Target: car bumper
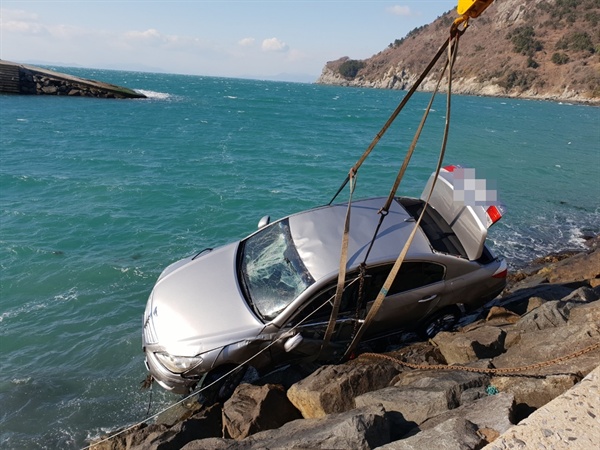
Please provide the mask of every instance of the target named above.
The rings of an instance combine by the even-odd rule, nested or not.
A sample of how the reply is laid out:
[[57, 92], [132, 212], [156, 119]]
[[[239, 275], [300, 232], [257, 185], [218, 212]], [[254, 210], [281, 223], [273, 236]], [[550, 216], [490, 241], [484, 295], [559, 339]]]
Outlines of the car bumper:
[[154, 354], [149, 351], [145, 351], [145, 364], [149, 372], [155, 381], [162, 387], [167, 390], [176, 394], [185, 395], [189, 393], [199, 381], [196, 379], [187, 379], [178, 374], [173, 373], [169, 371], [161, 365]]

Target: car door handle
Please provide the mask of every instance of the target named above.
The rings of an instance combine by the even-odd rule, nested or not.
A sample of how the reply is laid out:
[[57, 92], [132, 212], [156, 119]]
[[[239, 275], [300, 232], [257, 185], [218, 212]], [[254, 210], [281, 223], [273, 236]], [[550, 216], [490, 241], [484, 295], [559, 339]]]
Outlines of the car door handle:
[[428, 297], [425, 297], [421, 299], [418, 301], [419, 303], [426, 302], [430, 301], [437, 297], [437, 294], [435, 294]]

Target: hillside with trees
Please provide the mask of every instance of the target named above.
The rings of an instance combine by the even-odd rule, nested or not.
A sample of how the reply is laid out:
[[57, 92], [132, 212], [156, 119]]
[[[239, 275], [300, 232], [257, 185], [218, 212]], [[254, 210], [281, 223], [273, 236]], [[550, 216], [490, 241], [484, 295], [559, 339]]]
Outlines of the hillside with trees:
[[[478, 18], [470, 20], [468, 28], [460, 40], [460, 46], [453, 79], [453, 92], [465, 94], [565, 100], [600, 103], [600, 0], [497, 0]], [[398, 89], [406, 89], [410, 87], [448, 36], [450, 27], [457, 14], [454, 9], [439, 17], [431, 24], [416, 28], [388, 45], [386, 49], [365, 60], [356, 60], [346, 57], [327, 63], [316, 83], [323, 84]], [[438, 65], [422, 85], [423, 90], [432, 90], [442, 65]]]

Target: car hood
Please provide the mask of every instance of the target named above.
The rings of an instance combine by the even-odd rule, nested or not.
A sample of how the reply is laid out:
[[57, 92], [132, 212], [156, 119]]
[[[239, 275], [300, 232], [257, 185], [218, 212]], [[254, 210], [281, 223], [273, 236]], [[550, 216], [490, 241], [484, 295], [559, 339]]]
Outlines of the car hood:
[[173, 265], [175, 268], [160, 277], [153, 290], [149, 300], [148, 313], [157, 346], [173, 355], [184, 356], [193, 356], [258, 334], [264, 325], [253, 313], [244, 299], [239, 286], [236, 274], [236, 257], [238, 242], [214, 250], [195, 259], [189, 258]]

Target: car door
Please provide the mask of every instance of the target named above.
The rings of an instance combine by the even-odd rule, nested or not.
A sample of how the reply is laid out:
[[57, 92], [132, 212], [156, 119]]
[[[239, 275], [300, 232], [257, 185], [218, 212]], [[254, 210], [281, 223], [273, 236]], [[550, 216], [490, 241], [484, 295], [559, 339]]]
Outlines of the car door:
[[291, 359], [304, 358], [312, 356], [316, 357], [320, 355], [319, 359], [328, 360], [335, 359], [336, 355], [342, 356], [345, 349], [359, 325], [359, 316], [364, 316], [364, 311], [357, 311], [359, 285], [360, 281], [357, 273], [350, 273], [347, 279], [330, 345], [328, 349], [322, 349], [322, 344], [331, 314], [336, 290], [337, 280], [332, 281], [295, 313], [283, 328], [282, 332], [293, 329], [295, 333], [303, 335], [301, 342], [291, 350], [288, 351], [288, 355], [279, 355], [279, 358]]
[[[387, 295], [367, 332], [369, 335], [401, 328], [413, 328], [441, 302], [445, 285], [445, 267], [440, 264], [424, 261], [406, 261], [402, 265]], [[367, 311], [372, 306], [391, 269], [391, 265], [376, 268], [371, 271], [371, 283], [369, 287], [369, 296], [370, 300], [367, 304]]]

